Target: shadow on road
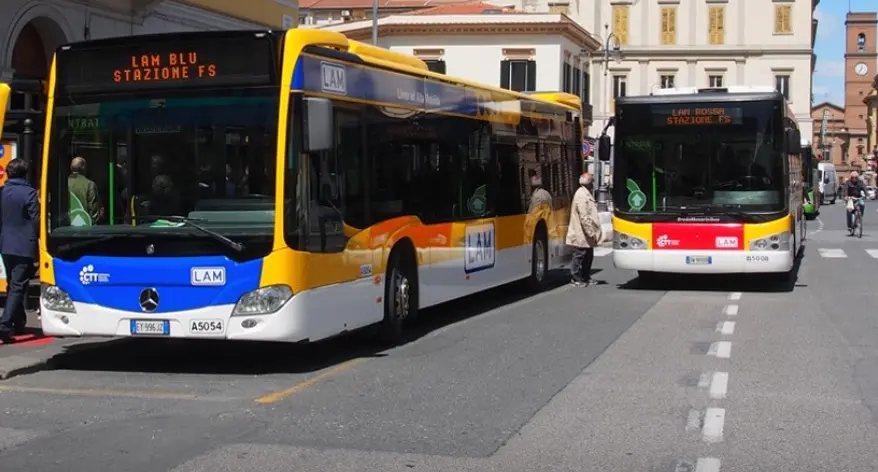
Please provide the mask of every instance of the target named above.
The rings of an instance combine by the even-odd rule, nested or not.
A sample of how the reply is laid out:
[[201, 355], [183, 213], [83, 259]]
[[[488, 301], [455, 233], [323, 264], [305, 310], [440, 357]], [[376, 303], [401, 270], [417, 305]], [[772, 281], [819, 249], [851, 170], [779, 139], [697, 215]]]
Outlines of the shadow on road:
[[798, 275], [804, 253], [801, 247], [790, 274], [745, 274], [723, 275], [701, 274], [654, 274], [648, 278], [637, 277], [617, 286], [623, 290], [654, 290], [677, 291], [713, 291], [736, 292], [765, 293], [785, 293], [792, 292], [795, 288], [808, 286], [798, 283]]
[[[121, 372], [252, 375], [285, 373], [290, 374], [315, 372], [355, 358], [370, 357], [383, 357], [387, 348], [376, 342], [374, 331], [368, 328], [327, 340], [308, 344], [262, 343], [234, 341], [166, 339], [124, 339], [82, 349], [81, 343], [76, 350], [61, 354], [52, 359], [52, 367], [56, 369], [87, 371], [112, 371]], [[478, 294], [423, 310], [417, 322], [410, 330], [404, 343], [410, 343], [436, 330], [498, 308], [533, 296], [517, 282]], [[552, 272], [548, 280], [548, 291], [569, 282], [567, 272]]]

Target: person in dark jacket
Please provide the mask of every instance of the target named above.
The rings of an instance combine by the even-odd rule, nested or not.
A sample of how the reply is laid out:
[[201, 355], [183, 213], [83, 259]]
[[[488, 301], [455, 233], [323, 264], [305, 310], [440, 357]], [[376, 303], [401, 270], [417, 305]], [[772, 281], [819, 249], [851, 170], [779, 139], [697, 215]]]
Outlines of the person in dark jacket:
[[37, 191], [27, 183], [25, 178], [28, 172], [27, 162], [22, 159], [13, 159], [6, 168], [8, 179], [4, 186], [0, 187], [0, 253], [7, 277], [7, 298], [0, 322], [0, 342], [5, 344], [13, 342], [12, 335], [22, 332], [26, 327], [25, 299], [28, 283], [35, 270], [34, 264], [37, 257], [37, 240], [39, 228], [39, 208]]

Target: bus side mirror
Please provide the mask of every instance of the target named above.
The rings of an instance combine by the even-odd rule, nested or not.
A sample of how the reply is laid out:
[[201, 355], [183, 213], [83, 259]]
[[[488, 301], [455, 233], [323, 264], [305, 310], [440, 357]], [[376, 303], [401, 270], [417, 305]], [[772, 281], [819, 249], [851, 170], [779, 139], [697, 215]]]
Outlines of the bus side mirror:
[[607, 134], [602, 134], [598, 140], [598, 159], [603, 162], [606, 162], [610, 161], [610, 156], [612, 143], [610, 138]]
[[333, 115], [333, 105], [330, 99], [307, 97], [303, 99], [304, 111], [303, 115], [304, 119], [303, 130], [304, 134], [303, 145], [304, 152], [317, 152], [331, 150], [333, 147], [334, 130]]
[[801, 139], [800, 132], [794, 129], [790, 129], [786, 131], [785, 136], [786, 152], [789, 154], [800, 154], [802, 150], [801, 145]]

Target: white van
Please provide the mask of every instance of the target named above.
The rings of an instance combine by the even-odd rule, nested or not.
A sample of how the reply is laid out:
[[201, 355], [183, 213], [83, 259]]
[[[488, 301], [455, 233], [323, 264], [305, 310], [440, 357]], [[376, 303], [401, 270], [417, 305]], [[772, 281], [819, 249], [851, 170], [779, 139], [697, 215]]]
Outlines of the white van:
[[819, 180], [819, 187], [821, 198], [821, 204], [829, 203], [833, 205], [838, 197], [837, 190], [839, 185], [835, 168], [832, 163], [819, 162], [818, 166]]

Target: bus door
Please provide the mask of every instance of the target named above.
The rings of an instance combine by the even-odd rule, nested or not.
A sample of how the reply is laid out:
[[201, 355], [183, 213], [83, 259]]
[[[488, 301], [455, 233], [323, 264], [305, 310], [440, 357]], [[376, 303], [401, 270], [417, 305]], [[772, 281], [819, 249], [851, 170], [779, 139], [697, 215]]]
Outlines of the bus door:
[[9, 85], [4, 83], [0, 83], [0, 129], [1, 131], [4, 122], [6, 111], [8, 107], [9, 98], [10, 94], [10, 89]]

